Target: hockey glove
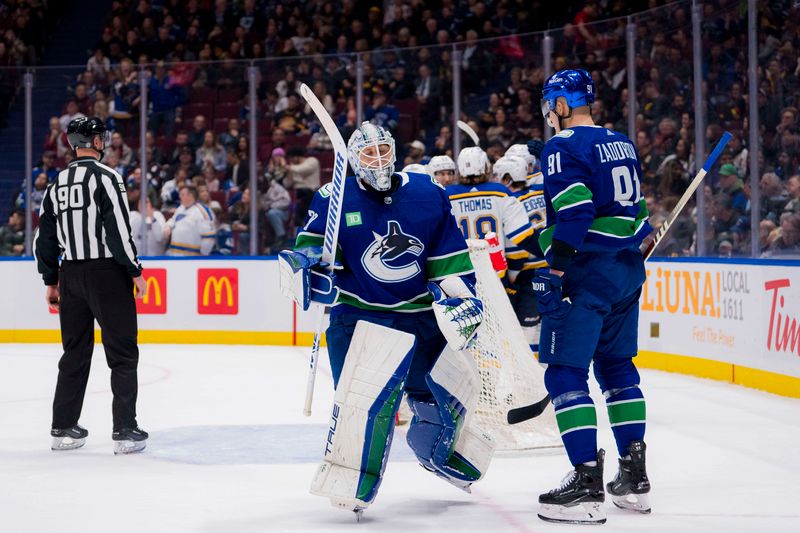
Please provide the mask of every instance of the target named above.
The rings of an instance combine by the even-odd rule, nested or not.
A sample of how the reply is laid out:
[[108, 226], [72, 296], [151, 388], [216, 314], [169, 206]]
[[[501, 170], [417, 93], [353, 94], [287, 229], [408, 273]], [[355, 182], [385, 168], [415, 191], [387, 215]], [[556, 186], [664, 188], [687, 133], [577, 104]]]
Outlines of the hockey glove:
[[527, 146], [529, 154], [534, 155], [537, 159], [540, 159], [541, 153], [544, 147], [544, 143], [538, 139], [535, 139], [527, 141]]
[[[438, 325], [450, 348], [457, 351], [465, 348], [477, 332], [478, 326], [482, 323], [483, 311], [483, 303], [472, 295], [475, 291], [462, 280], [456, 278], [459, 284], [447, 282], [451, 278], [446, 278], [440, 285], [432, 282], [428, 283], [428, 288], [434, 297], [433, 309]], [[451, 296], [442, 289], [457, 286], [468, 290], [459, 290], [457, 295]], [[451, 289], [447, 292], [457, 292]]]
[[532, 287], [537, 297], [537, 304], [538, 310], [541, 315], [550, 315], [560, 317], [564, 316], [569, 309], [571, 302], [568, 298], [563, 297], [562, 290], [563, 281], [561, 277], [551, 273], [549, 269], [545, 268], [536, 270], [536, 274], [532, 281]]
[[335, 285], [335, 274], [327, 269], [328, 264], [320, 261], [321, 249], [317, 247], [301, 249], [297, 251], [283, 251], [279, 253], [280, 282], [282, 294], [296, 302], [304, 311], [308, 309], [312, 301], [325, 305], [331, 305], [336, 301], [339, 292]]

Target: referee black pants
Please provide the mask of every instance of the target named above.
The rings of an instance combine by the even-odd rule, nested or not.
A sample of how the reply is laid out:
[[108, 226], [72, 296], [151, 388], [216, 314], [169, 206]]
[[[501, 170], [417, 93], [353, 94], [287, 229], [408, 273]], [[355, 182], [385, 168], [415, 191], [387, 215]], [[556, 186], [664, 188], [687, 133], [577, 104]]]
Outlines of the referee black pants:
[[59, 372], [53, 406], [53, 428], [62, 429], [71, 427], [79, 420], [89, 375], [94, 345], [94, 319], [99, 323], [108, 365], [111, 371], [113, 430], [136, 427], [136, 415], [138, 350], [137, 339], [138, 330], [132, 279], [125, 269], [110, 258], [81, 261], [62, 261], [59, 278], [60, 298], [60, 321], [64, 353], [59, 362]]

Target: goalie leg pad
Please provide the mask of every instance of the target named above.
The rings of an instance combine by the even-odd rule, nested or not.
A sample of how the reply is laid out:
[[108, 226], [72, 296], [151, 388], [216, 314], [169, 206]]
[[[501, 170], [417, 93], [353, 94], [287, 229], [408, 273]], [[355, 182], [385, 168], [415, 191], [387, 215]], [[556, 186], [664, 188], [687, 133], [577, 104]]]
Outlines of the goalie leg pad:
[[330, 498], [332, 505], [350, 510], [364, 509], [373, 501], [381, 481], [393, 435], [395, 415], [402, 397], [403, 385], [409, 370], [415, 342], [413, 335], [359, 319], [355, 327], [335, 394], [330, 426], [327, 437], [323, 462], [317, 471], [311, 487], [311, 493]]
[[462, 489], [467, 490], [470, 484], [480, 479], [488, 468], [494, 449], [494, 442], [487, 434], [469, 425], [469, 414], [474, 411], [480, 390], [480, 380], [473, 359], [466, 354], [446, 348], [440, 356], [426, 380], [435, 402], [429, 402], [410, 399], [410, 403], [415, 416], [407, 435], [408, 443], [424, 467]]

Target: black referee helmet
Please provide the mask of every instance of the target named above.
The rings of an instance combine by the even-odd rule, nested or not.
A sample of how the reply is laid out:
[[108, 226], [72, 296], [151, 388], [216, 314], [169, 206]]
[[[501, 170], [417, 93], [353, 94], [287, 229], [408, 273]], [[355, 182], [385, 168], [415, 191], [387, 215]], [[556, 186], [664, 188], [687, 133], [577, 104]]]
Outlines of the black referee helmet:
[[67, 128], [67, 135], [68, 141], [73, 149], [84, 148], [96, 149], [93, 145], [93, 138], [99, 134], [103, 139], [105, 145], [108, 141], [106, 124], [98, 117], [80, 117], [70, 121]]

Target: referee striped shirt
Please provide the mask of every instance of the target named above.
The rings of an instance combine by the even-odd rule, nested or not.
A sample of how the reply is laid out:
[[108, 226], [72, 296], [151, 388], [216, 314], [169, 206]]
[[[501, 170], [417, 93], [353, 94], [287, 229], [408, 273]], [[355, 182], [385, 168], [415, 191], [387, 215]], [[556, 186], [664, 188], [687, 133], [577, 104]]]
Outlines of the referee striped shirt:
[[131, 232], [129, 212], [125, 184], [119, 173], [91, 157], [81, 157], [70, 163], [47, 188], [40, 210], [40, 221], [34, 239], [34, 250], [39, 270], [46, 285], [55, 285], [58, 280], [58, 257], [68, 261], [112, 258], [124, 267], [133, 278], [139, 276], [142, 269]]

